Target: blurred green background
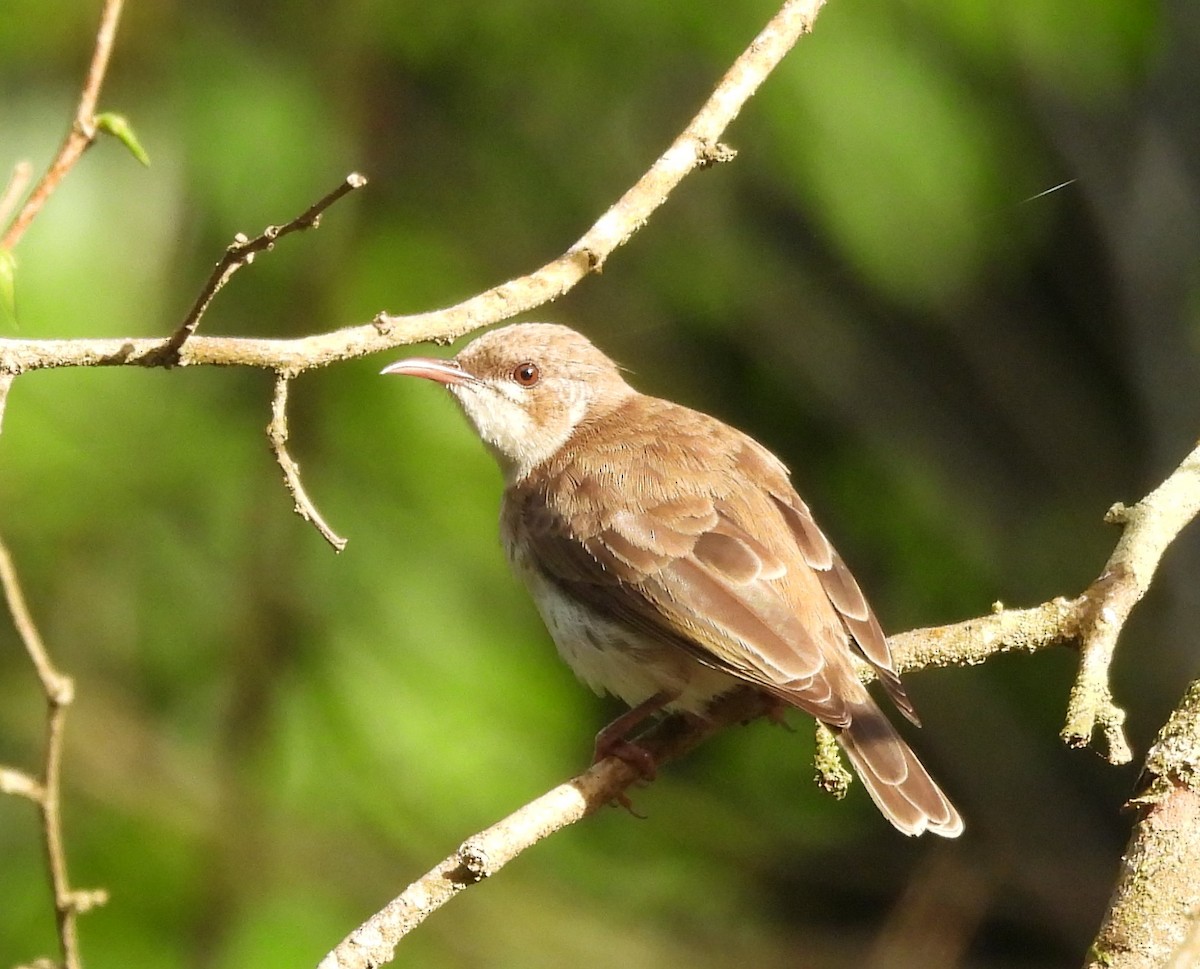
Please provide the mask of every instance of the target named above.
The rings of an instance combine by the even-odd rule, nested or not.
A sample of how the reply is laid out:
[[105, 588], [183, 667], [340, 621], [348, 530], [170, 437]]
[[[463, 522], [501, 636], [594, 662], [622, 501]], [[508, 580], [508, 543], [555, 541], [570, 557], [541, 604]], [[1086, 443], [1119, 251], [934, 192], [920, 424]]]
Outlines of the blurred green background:
[[[1099, 571], [1117, 535], [1100, 520], [1113, 501], [1138, 499], [1176, 465], [1200, 433], [1200, 9], [1192, 2], [1024, 0], [835, 0], [726, 136], [738, 160], [691, 176], [632, 243], [563, 301], [534, 315], [579, 327], [630, 369], [638, 387], [718, 414], [778, 451], [893, 631], [1078, 593]], [[16, 381], [0, 440], [0, 522], [55, 660], [78, 681], [67, 746], [65, 826], [75, 883], [109, 887], [112, 903], [80, 924], [87, 967], [304, 967], [469, 835], [586, 765], [592, 733], [617, 710], [574, 682], [503, 563], [495, 529], [500, 477], [445, 394], [426, 384], [375, 377], [398, 352], [309, 374], [292, 386], [292, 447], [316, 503], [351, 544], [338, 557], [292, 511], [264, 437], [272, 379], [255, 371], [53, 371]], [[14, 338], [169, 334], [233, 234], [288, 220], [356, 168], [372, 183], [232, 280], [202, 324], [209, 333], [297, 336], [451, 303], [557, 256], [655, 159], [774, 10], [766, 3], [339, 0], [325, 3], [130, 2], [100, 107], [128, 114], [153, 162], [144, 170], [111, 138], [88, 153], [20, 244]], [[443, 910], [403, 944], [398, 965], [430, 967], [1053, 967], [1078, 964], [1104, 910], [1131, 818], [1120, 810], [1137, 774], [1057, 742], [1074, 660], [1066, 651], [910, 677], [926, 726], [913, 741], [968, 819], [959, 842], [901, 839], [857, 790], [835, 804], [810, 784], [812, 735], [755, 725], [722, 735], [635, 796], [645, 822], [615, 809], [558, 835]], [[49, 161], [73, 112], [100, 10], [94, 0], [5, 0], [0, 6], [0, 168]], [[1140, 753], [1197, 670], [1200, 543], [1194, 528], [1177, 542], [1123, 640], [1114, 682]], [[53, 924], [32, 806], [0, 798], [0, 966], [53, 952]], [[14, 632], [0, 622], [0, 763], [38, 769], [43, 702]]]

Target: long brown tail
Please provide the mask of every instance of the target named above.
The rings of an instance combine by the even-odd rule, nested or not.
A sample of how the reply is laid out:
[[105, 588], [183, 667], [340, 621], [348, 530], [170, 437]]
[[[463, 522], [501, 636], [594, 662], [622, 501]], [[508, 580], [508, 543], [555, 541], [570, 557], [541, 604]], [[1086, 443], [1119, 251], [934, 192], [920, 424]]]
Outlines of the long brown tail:
[[962, 818], [884, 714], [870, 701], [855, 705], [850, 725], [838, 732], [837, 738], [878, 808], [897, 829], [908, 835], [919, 835], [927, 831], [946, 837], [957, 837], [963, 830]]

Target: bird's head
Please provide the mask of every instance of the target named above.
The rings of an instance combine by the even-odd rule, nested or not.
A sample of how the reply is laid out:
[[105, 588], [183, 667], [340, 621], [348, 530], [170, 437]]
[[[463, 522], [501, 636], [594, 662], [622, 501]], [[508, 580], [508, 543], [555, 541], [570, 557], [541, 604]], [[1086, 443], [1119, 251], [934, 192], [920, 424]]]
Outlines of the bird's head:
[[486, 445], [496, 457], [508, 482], [517, 481], [557, 452], [581, 423], [605, 416], [635, 391], [626, 383], [616, 365], [584, 337], [564, 325], [527, 322], [491, 331], [471, 342], [452, 359], [410, 358], [388, 365], [381, 373], [418, 376], [444, 384], [452, 393]]

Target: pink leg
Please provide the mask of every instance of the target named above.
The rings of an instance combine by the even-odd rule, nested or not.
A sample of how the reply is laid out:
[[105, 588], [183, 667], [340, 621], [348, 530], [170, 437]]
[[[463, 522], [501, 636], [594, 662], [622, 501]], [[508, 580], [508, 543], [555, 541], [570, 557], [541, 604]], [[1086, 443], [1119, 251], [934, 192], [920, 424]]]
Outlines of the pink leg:
[[652, 780], [656, 774], [657, 767], [652, 756], [645, 750], [624, 738], [637, 726], [658, 712], [678, 695], [667, 691], [660, 691], [619, 716], [600, 731], [595, 738], [593, 764], [609, 756], [615, 756], [639, 770], [647, 780]]

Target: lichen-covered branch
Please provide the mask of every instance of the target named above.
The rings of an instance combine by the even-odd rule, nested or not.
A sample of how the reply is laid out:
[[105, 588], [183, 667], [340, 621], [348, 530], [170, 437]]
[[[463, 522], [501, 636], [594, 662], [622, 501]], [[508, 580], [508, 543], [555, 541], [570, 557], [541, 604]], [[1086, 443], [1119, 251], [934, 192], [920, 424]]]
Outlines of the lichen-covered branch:
[[1104, 733], [1107, 759], [1114, 764], [1126, 763], [1133, 757], [1123, 734], [1124, 711], [1115, 704], [1109, 682], [1109, 671], [1120, 632], [1134, 607], [1148, 590], [1162, 555], [1181, 530], [1200, 513], [1200, 445], [1192, 451], [1160, 486], [1132, 507], [1117, 504], [1106, 514], [1105, 521], [1123, 526], [1122, 536], [1101, 573], [1077, 599], [1058, 598], [1028, 610], [995, 609], [992, 615], [934, 629], [919, 630], [892, 637], [891, 642], [900, 672], [934, 666], [975, 664], [1003, 651], [1034, 651], [1049, 645], [1076, 644], [1080, 651], [1079, 671], [1071, 692], [1062, 738], [1073, 747], [1089, 745], [1097, 725]]
[[1105, 732], [1108, 760], [1117, 764], [1129, 762], [1132, 755], [1123, 734], [1124, 711], [1114, 703], [1108, 674], [1119, 633], [1134, 606], [1148, 590], [1161, 557], [1176, 535], [1200, 512], [1200, 444], [1161, 485], [1131, 508], [1117, 503], [1107, 514], [1106, 521], [1123, 526], [1123, 534], [1103, 571], [1083, 595], [1084, 607], [1081, 619], [1081, 652], [1079, 673], [1071, 693], [1063, 739], [1074, 747], [1089, 743], [1097, 725]]
[[[1034, 653], [1048, 647], [1078, 643], [1082, 605], [1081, 598], [1069, 599], [1059, 597], [1034, 607], [1019, 609], [1006, 609], [997, 602], [990, 614], [945, 626], [917, 629], [888, 637], [898, 672], [903, 673], [935, 667], [979, 665], [997, 654], [1012, 652]], [[865, 663], [860, 665], [860, 672], [870, 677], [869, 667]]]
[[1183, 700], [1159, 734], [1148, 755], [1137, 795], [1131, 803], [1138, 815], [1111, 904], [1087, 960], [1087, 969], [1185, 969], [1196, 966], [1194, 946], [1200, 909], [1200, 680], [1192, 684]]

